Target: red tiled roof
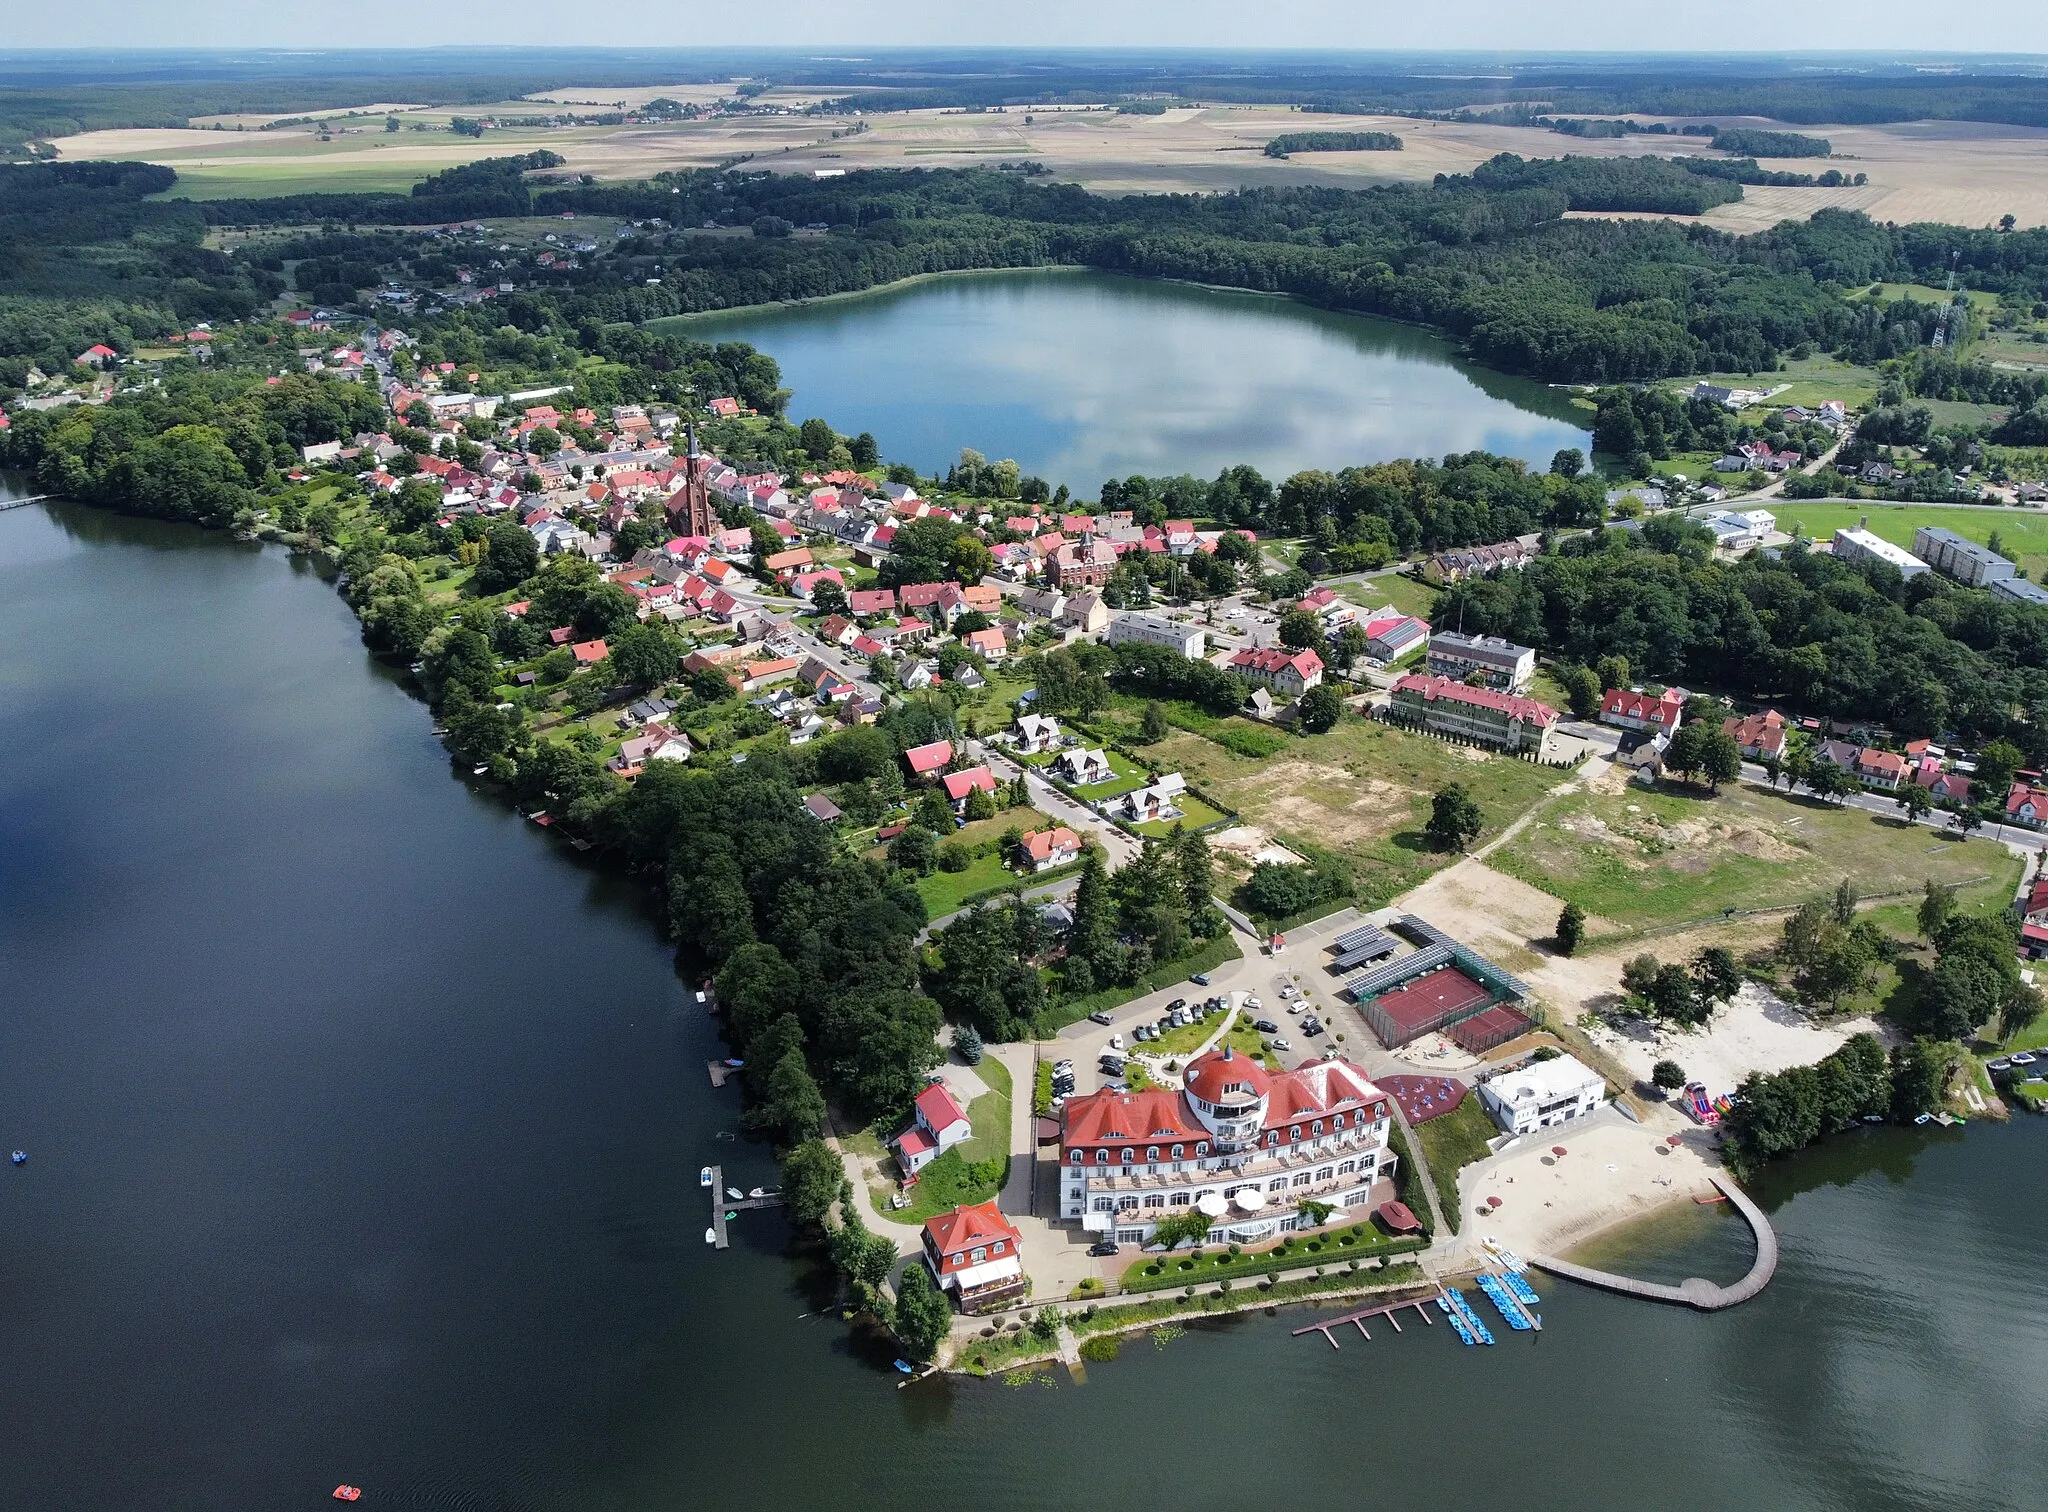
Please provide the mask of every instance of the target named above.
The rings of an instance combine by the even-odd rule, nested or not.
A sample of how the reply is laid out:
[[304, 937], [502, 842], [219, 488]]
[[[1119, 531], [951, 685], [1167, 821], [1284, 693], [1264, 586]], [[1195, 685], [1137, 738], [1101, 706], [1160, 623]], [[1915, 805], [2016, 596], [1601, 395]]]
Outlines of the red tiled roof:
[[965, 1205], [927, 1220], [924, 1226], [927, 1242], [936, 1254], [947, 1256], [1002, 1240], [1018, 1241], [1018, 1230], [1001, 1214], [994, 1200], [978, 1204]]
[[1602, 715], [1617, 714], [1624, 718], [1654, 722], [1660, 725], [1676, 726], [1682, 709], [1682, 702], [1668, 691], [1660, 696], [1634, 690], [1610, 689], [1605, 692], [1600, 711]]
[[1247, 648], [1239, 651], [1231, 658], [1229, 665], [1233, 668], [1262, 674], [1271, 677], [1290, 666], [1304, 678], [1318, 674], [1323, 670], [1322, 659], [1312, 648], [1293, 652], [1278, 648], [1253, 649]]
[[1034, 861], [1045, 861], [1061, 851], [1079, 850], [1081, 843], [1079, 835], [1067, 827], [1060, 826], [1053, 829], [1026, 833], [1021, 842], [1027, 855]]
[[1446, 677], [1409, 673], [1395, 683], [1392, 691], [1397, 694], [1406, 691], [1418, 692], [1426, 700], [1445, 699], [1493, 709], [1544, 728], [1555, 722], [1558, 716], [1555, 710], [1537, 700], [1492, 689], [1468, 686]]
[[572, 653], [577, 662], [587, 666], [603, 660], [607, 653], [607, 645], [605, 640], [601, 638], [590, 641], [576, 644], [572, 647]]
[[957, 802], [976, 789], [993, 793], [997, 786], [995, 777], [986, 766], [980, 766], [945, 775], [942, 782], [949, 797]]
[[1207, 1140], [1209, 1134], [1192, 1115], [1180, 1093], [1163, 1089], [1149, 1089], [1133, 1093], [1098, 1092], [1070, 1100], [1064, 1107], [1062, 1145], [1067, 1149], [1162, 1139]]
[[924, 775], [941, 770], [952, 759], [953, 749], [951, 741], [941, 740], [907, 750], [904, 757], [915, 774]]
[[956, 1123], [967, 1121], [967, 1116], [945, 1085], [933, 1082], [920, 1092], [915, 1100], [915, 1106], [925, 1125], [936, 1131], [942, 1131]]

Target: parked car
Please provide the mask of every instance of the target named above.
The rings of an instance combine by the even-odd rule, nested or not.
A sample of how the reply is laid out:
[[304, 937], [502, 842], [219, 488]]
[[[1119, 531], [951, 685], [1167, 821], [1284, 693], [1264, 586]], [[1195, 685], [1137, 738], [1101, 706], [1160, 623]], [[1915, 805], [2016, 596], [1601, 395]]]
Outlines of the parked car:
[[1279, 1026], [1276, 1022], [1262, 1017], [1254, 1021], [1254, 1026], [1260, 1033], [1273, 1034], [1278, 1032]]
[[1256, 1011], [1262, 1010], [1263, 1006], [1261, 999], [1255, 995], [1247, 995], [1242, 1006], [1249, 1010]]
[[1291, 1051], [1292, 1047], [1291, 1042], [1283, 1036], [1276, 1036], [1271, 1042], [1273, 1048], [1282, 1051]]
[[1176, 998], [1165, 1004], [1165, 1011], [1169, 1014], [1175, 1011], [1183, 1009], [1186, 1005], [1185, 999], [1181, 998]]
[[1112, 1015], [1106, 1011], [1098, 1010], [1088, 1015], [1090, 1021], [1107, 1027], [1113, 1023]]
[[1289, 1004], [1286, 1011], [1291, 1015], [1299, 1014], [1304, 1011], [1306, 1004], [1301, 1002], [1295, 1002]]
[[1208, 973], [1196, 973], [1189, 978], [1192, 984], [1199, 986], [1206, 986], [1210, 985], [1210, 977]]
[[1104, 1240], [1091, 1246], [1088, 1253], [1091, 1257], [1104, 1257], [1113, 1256], [1119, 1253], [1119, 1247], [1114, 1241]]
[[1283, 983], [1277, 991], [1282, 1000], [1292, 998], [1298, 995], [1298, 990], [1292, 983]]
[[1149, 1027], [1142, 1024], [1135, 1027], [1132, 1032], [1132, 1038], [1136, 1041], [1148, 1041], [1154, 1038]]
[[1122, 1050], [1126, 1044], [1121, 1033], [1113, 1033], [1108, 1042], [1111, 1049], [1118, 1050]]

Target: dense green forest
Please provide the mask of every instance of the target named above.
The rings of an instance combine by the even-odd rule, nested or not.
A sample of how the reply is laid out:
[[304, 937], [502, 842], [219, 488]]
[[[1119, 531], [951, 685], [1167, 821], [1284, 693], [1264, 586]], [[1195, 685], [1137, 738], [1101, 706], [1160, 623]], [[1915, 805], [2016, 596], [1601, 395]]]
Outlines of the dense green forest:
[[1849, 564], [1789, 546], [1781, 558], [1716, 562], [1699, 531], [1674, 518], [1660, 518], [1638, 531], [1608, 530], [1573, 538], [1518, 572], [1456, 584], [1437, 609], [1438, 620], [1461, 619], [1468, 631], [1504, 635], [1586, 666], [1609, 654], [1626, 658], [1634, 675], [1840, 717], [1876, 720], [1909, 738], [1953, 731], [1974, 743], [2003, 735], [2018, 742], [2033, 763], [2048, 757], [2048, 612], [2004, 601], [1927, 574], [1906, 583], [1884, 563]]
[[1713, 139], [1716, 147], [1735, 155], [1762, 158], [1825, 157], [1831, 154], [1831, 143], [1826, 139], [1801, 134], [1750, 128], [1722, 128], [1715, 131]]
[[1398, 151], [1403, 149], [1402, 138], [1392, 133], [1377, 131], [1320, 131], [1283, 134], [1272, 139], [1265, 146], [1265, 154], [1280, 159], [1297, 152], [1374, 151]]

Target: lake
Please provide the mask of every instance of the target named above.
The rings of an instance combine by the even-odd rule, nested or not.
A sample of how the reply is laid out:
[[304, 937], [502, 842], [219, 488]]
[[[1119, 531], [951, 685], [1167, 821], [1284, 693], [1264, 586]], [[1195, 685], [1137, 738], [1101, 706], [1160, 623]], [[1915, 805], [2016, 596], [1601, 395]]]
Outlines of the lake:
[[[898, 1391], [886, 1361], [816, 1314], [815, 1276], [775, 1213], [740, 1215], [730, 1252], [706, 1250], [697, 1166], [721, 1159], [742, 1186], [768, 1178], [767, 1152], [737, 1140], [735, 1094], [707, 1086], [713, 1031], [676, 977], [639, 888], [578, 857], [452, 775], [423, 707], [362, 653], [351, 614], [319, 575], [279, 550], [72, 506], [0, 512], [0, 1144], [32, 1155], [0, 1180], [0, 1510], [259, 1512], [322, 1507], [338, 1481], [365, 1487], [364, 1507], [649, 1512], [970, 1503], [978, 1508], [1237, 1507], [1252, 1497], [1620, 1511], [1705, 1502], [1795, 1512], [2044, 1506], [2032, 1458], [2048, 1415], [2048, 1216], [2044, 1124], [1861, 1132], [1771, 1171], [1756, 1189], [1784, 1240], [1777, 1280], [1751, 1305], [1709, 1316], [1539, 1283], [1545, 1332], [1466, 1351], [1441, 1326], [1330, 1347], [1289, 1335], [1311, 1312], [1215, 1321], [1161, 1347], [1142, 1337], [1074, 1383], [933, 1382]], [[1623, 1246], [1645, 1275], [1735, 1277], [1747, 1266], [1747, 1232], [1717, 1211], [1684, 1209]]]
[[943, 276], [845, 298], [693, 317], [671, 326], [701, 340], [748, 340], [780, 362], [793, 420], [818, 415], [844, 434], [873, 433], [886, 459], [942, 473], [967, 446], [1093, 499], [1105, 478], [1189, 472], [1207, 479], [1231, 464], [1250, 463], [1276, 483], [1296, 471], [1477, 450], [1519, 456], [1539, 470], [1564, 446], [1590, 451], [1589, 413], [1571, 408], [1563, 392], [1461, 361], [1450, 344], [1416, 327], [1326, 311], [1283, 297], [1091, 272], [1043, 270]]

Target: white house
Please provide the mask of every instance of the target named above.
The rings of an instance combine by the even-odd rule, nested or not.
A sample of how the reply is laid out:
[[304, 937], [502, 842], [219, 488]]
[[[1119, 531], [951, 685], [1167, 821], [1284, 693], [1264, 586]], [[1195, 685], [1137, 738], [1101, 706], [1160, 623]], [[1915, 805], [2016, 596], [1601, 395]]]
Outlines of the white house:
[[922, 1238], [922, 1254], [941, 1290], [952, 1292], [963, 1312], [976, 1312], [1024, 1294], [1025, 1282], [1021, 1262], [1021, 1235], [992, 1201], [960, 1207], [926, 1221]]
[[1059, 749], [1063, 738], [1062, 732], [1056, 720], [1048, 716], [1025, 714], [1017, 718], [1016, 750], [1028, 754], [1038, 754]]
[[1187, 789], [1184, 777], [1178, 772], [1160, 776], [1147, 786], [1108, 800], [1104, 806], [1112, 815], [1135, 823], [1176, 819], [1182, 815], [1175, 800]]
[[946, 1150], [968, 1139], [972, 1133], [971, 1123], [947, 1087], [939, 1082], [926, 1087], [915, 1099], [913, 1123], [893, 1140], [902, 1169], [913, 1176]]
[[1151, 645], [1173, 650], [1188, 658], [1201, 657], [1205, 643], [1205, 634], [1201, 628], [1182, 624], [1166, 617], [1139, 613], [1122, 613], [1110, 622], [1106, 639], [1111, 645], [1131, 643]]
[[1063, 751], [1053, 762], [1054, 770], [1072, 785], [1084, 786], [1113, 780], [1115, 772], [1103, 751], [1074, 748]]
[[1480, 1083], [1478, 1090], [1483, 1106], [1505, 1132], [1521, 1134], [1588, 1116], [1600, 1107], [1606, 1094], [1603, 1078], [1570, 1055], [1563, 1055], [1547, 1061], [1535, 1062]]

